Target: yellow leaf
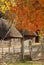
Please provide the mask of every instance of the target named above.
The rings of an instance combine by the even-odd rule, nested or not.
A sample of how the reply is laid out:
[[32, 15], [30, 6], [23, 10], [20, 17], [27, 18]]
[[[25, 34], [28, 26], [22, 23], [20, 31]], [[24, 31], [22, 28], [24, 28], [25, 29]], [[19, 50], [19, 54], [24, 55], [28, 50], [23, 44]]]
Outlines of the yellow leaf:
[[12, 3], [13, 8], [15, 5], [16, 7], [16, 5], [15, 1], [14, 3]]
[[9, 0], [8, 2], [5, 2], [5, 3], [8, 7], [10, 4]]
[[6, 0], [1, 0], [1, 2], [4, 2]]
[[3, 11], [5, 9], [5, 5], [2, 5], [1, 8]]
[[1, 8], [1, 10], [4, 14], [5, 10], [5, 5], [2, 5]]
[[7, 10], [10, 10], [9, 6], [7, 6]]

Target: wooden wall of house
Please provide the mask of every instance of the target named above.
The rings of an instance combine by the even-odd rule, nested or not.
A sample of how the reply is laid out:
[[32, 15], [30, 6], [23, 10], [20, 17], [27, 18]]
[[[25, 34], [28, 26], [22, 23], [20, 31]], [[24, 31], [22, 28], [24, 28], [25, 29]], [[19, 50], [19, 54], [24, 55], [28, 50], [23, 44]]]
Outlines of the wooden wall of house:
[[[11, 53], [16, 52], [20, 52], [21, 50], [20, 51], [21, 45], [21, 39], [11, 39], [9, 40], [0, 40], [0, 47], [1, 51], [0, 49], [0, 55], [2, 52], [2, 47], [3, 49], [3, 53], [13, 52]], [[18, 48], [19, 48], [19, 49], [18, 50]]]

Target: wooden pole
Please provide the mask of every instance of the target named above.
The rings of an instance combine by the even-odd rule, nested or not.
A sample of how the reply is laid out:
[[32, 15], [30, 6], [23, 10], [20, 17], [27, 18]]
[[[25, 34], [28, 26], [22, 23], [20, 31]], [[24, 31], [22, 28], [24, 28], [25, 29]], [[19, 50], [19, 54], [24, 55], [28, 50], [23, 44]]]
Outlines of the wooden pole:
[[32, 54], [31, 56], [32, 52], [32, 40], [29, 40], [29, 49], [30, 57], [30, 61], [32, 61]]
[[10, 53], [10, 48], [11, 44], [11, 40], [10, 38], [9, 45], [9, 55]]
[[42, 37], [41, 40], [41, 47], [42, 45], [41, 53], [42, 61], [42, 65], [44, 65], [44, 37]]
[[24, 42], [22, 37], [21, 42], [21, 51], [22, 61], [24, 61]]
[[3, 61], [3, 40], [1, 40], [2, 44], [2, 63]]

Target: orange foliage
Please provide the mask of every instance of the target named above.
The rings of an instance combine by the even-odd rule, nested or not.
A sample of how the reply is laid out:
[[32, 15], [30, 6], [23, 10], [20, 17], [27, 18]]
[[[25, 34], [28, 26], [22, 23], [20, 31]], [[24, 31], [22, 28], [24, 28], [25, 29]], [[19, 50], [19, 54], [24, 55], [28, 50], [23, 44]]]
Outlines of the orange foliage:
[[[34, 31], [37, 31], [37, 30], [42, 30], [42, 28], [44, 28], [44, 9], [42, 8], [44, 5], [43, 2], [44, 0], [37, 0], [38, 1], [30, 0], [30, 4], [26, 3], [28, 5], [24, 6], [22, 3], [24, 0], [16, 0], [16, 4], [17, 6], [15, 7], [10, 9], [11, 11], [16, 14], [17, 17], [19, 18], [16, 18], [16, 20], [17, 22], [16, 23], [20, 23], [15, 27], [19, 29], [25, 29], [29, 31], [29, 30], [34, 30]], [[29, 5], [31, 5], [30, 7]], [[31, 6], [33, 6], [31, 7]], [[26, 0], [25, 0], [26, 1]], [[21, 22], [21, 23], [20, 22]]]
[[16, 8], [14, 7], [10, 7], [10, 11], [13, 13], [17, 12], [16, 11]]

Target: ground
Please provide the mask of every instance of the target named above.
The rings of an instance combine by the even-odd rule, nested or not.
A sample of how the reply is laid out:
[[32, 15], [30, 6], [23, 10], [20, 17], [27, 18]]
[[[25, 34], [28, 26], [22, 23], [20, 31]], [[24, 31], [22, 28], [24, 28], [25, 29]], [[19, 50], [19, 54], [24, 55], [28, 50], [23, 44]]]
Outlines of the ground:
[[16, 63], [11, 63], [5, 64], [7, 63], [1, 64], [0, 65], [44, 65], [42, 63], [38, 63], [30, 62], [18, 62]]

